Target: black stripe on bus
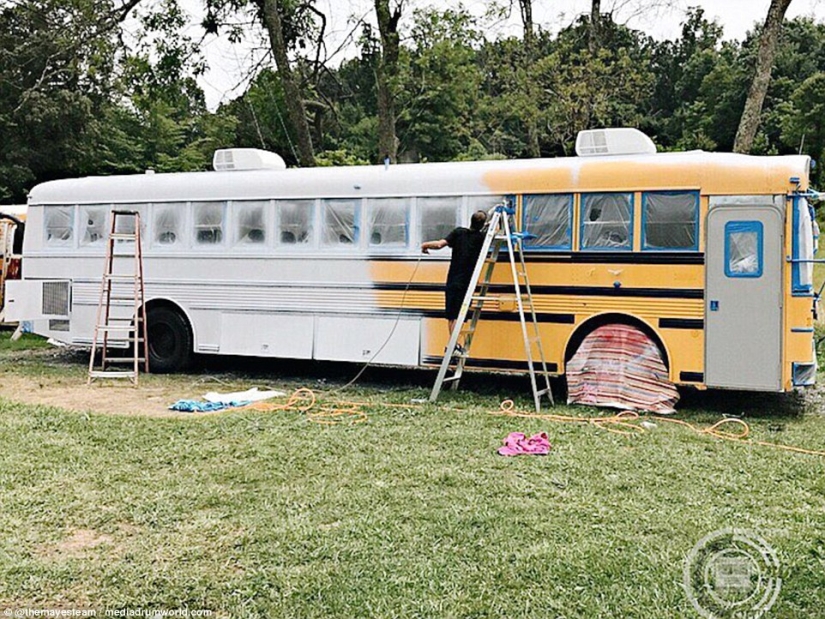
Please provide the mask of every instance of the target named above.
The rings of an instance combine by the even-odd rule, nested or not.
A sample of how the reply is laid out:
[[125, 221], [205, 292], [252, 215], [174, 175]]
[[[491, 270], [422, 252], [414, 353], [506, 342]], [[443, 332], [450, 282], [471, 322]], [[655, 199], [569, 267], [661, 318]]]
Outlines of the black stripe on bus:
[[681, 371], [679, 377], [681, 382], [685, 382], [704, 383], [704, 374], [701, 372], [695, 372]]
[[[475, 359], [471, 357], [466, 360], [466, 366], [490, 369], [529, 371], [528, 362], [494, 359]], [[423, 364], [440, 365], [444, 357], [433, 356], [427, 356], [422, 359]], [[554, 363], [546, 363], [547, 369], [549, 373], [558, 373], [558, 366]], [[534, 369], [538, 368], [540, 364], [533, 363]]]
[[704, 321], [701, 319], [688, 319], [666, 318], [659, 318], [659, 328], [678, 329], [697, 329], [699, 330], [704, 329]]
[[[599, 287], [589, 286], [565, 286], [531, 285], [531, 292], [535, 295], [603, 296], [620, 297], [642, 297], [692, 299], [701, 299], [705, 297], [702, 289], [633, 288], [610, 286]], [[415, 283], [411, 284], [382, 282], [372, 285], [373, 289], [382, 290], [407, 290], [437, 292], [442, 292], [444, 288], [443, 284]], [[514, 286], [505, 284], [490, 284], [489, 293], [502, 294], [515, 294]]]
[[[575, 314], [562, 314], [544, 313], [536, 312], [536, 319], [538, 323], [572, 324], [575, 323]], [[496, 312], [482, 311], [480, 320], [487, 321], [512, 321], [517, 322], [521, 320], [517, 312]], [[429, 318], [444, 318], [444, 312], [426, 310], [422, 311], [412, 310], [405, 310], [403, 311]], [[388, 310], [387, 311], [393, 312], [396, 310]], [[528, 315], [527, 320], [531, 320]]]
[[[557, 263], [580, 264], [593, 264], [686, 265], [705, 265], [705, 253], [697, 252], [625, 252], [621, 253], [603, 252], [569, 252], [535, 253], [528, 251], [525, 255], [525, 263]], [[412, 255], [406, 256], [370, 256], [368, 260], [378, 262], [417, 262], [420, 257]], [[498, 262], [509, 262], [509, 258], [505, 252], [499, 255]]]

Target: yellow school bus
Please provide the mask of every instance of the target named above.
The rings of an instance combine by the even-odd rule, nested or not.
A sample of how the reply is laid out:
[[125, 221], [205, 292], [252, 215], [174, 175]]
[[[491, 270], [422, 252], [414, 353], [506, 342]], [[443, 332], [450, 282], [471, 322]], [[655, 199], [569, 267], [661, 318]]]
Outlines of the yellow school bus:
[[[171, 371], [184, 367], [194, 353], [348, 361], [428, 368], [439, 365], [448, 337], [443, 318], [443, 288], [449, 261], [449, 250], [421, 256], [421, 241], [444, 238], [454, 226], [467, 225], [471, 213], [506, 201], [516, 207], [516, 225], [526, 236], [524, 251], [549, 370], [560, 375], [584, 337], [603, 324], [634, 325], [656, 344], [673, 383], [690, 386], [782, 391], [814, 382], [812, 257], [815, 243], [809, 182], [810, 159], [805, 156], [756, 156], [701, 152], [658, 153], [649, 138], [632, 129], [589, 131], [579, 136], [576, 157], [567, 158], [285, 170], [274, 154], [238, 148], [216, 152], [215, 172], [153, 174], [50, 181], [31, 190], [24, 253], [24, 281], [9, 292], [37, 332], [71, 344], [91, 344], [111, 210], [134, 210], [142, 215], [150, 363], [156, 371]], [[524, 349], [507, 264], [496, 271], [466, 369], [524, 371]], [[51, 300], [46, 304], [21, 308], [25, 297]]]

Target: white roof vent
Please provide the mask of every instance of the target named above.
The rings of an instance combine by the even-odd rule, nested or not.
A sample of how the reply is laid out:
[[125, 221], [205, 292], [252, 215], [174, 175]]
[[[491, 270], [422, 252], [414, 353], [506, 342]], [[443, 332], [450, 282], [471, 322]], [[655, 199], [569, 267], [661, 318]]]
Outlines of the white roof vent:
[[233, 149], [220, 149], [215, 151], [213, 158], [213, 167], [215, 171], [236, 171], [259, 170], [286, 170], [286, 164], [280, 155], [269, 151], [250, 148], [235, 148]]
[[656, 146], [650, 138], [639, 130], [631, 128], [613, 128], [609, 129], [588, 130], [579, 132], [576, 141], [576, 155], [583, 157], [605, 155], [656, 154]]

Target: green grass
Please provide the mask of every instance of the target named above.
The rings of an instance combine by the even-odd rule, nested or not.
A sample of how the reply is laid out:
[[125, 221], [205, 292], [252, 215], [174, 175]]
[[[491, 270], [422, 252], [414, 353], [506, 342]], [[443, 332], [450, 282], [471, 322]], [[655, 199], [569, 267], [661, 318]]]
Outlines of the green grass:
[[[473, 391], [448, 392], [441, 404], [405, 410], [386, 406], [426, 396], [427, 373], [374, 373], [380, 380], [345, 397], [370, 401], [368, 424], [319, 426], [297, 412], [237, 412], [179, 419], [106, 416], [0, 402], [0, 603], [35, 607], [89, 605], [100, 609], [134, 607], [210, 609], [227, 617], [627, 617], [678, 618], [695, 616], [680, 585], [685, 556], [702, 536], [726, 526], [756, 531], [778, 552], [784, 585], [771, 617], [814, 617], [825, 605], [825, 458], [719, 441], [664, 424], [638, 436], [622, 436], [592, 427], [489, 415], [501, 398], [526, 388], [525, 382], [488, 376], [470, 381]], [[704, 426], [719, 419], [722, 412], [745, 414], [756, 438], [825, 449], [825, 421], [814, 398], [692, 394], [685, 401], [679, 417]], [[555, 448], [548, 457], [502, 458], [494, 452], [509, 431], [536, 432], [547, 431]], [[66, 540], [84, 529], [97, 541], [80, 549], [65, 546]], [[595, 410], [557, 406], [558, 414], [594, 415]], [[301, 381], [295, 375], [277, 382], [291, 388]]]
[[0, 330], [0, 353], [11, 351], [21, 351], [25, 350], [47, 348], [50, 346], [45, 338], [31, 334], [23, 334], [18, 340], [12, 341], [11, 338], [13, 330]]

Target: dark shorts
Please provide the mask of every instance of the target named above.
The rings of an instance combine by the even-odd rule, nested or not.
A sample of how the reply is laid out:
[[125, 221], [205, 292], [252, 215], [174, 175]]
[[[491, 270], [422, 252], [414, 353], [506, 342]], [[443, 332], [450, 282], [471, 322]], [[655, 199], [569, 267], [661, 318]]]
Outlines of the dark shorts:
[[460, 284], [448, 284], [445, 289], [445, 318], [448, 320], [456, 320], [460, 312], [461, 306], [468, 287], [462, 283]]

